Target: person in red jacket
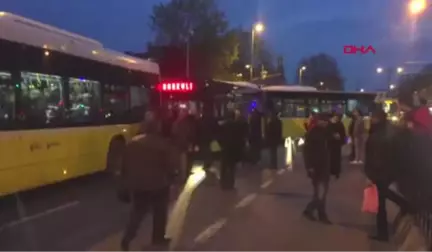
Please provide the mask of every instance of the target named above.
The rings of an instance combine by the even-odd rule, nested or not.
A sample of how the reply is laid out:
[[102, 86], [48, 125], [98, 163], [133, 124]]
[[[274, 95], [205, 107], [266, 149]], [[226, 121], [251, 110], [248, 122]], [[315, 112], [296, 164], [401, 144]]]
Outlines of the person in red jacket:
[[401, 94], [398, 98], [399, 108], [405, 113], [404, 118], [407, 127], [419, 133], [423, 133], [430, 134], [432, 133], [432, 115], [430, 111], [428, 106], [424, 104], [416, 104], [415, 100], [416, 100], [412, 94]]
[[316, 114], [317, 113], [312, 112], [311, 113], [308, 119], [304, 124], [305, 130], [308, 131], [314, 127], [315, 127], [317, 123]]

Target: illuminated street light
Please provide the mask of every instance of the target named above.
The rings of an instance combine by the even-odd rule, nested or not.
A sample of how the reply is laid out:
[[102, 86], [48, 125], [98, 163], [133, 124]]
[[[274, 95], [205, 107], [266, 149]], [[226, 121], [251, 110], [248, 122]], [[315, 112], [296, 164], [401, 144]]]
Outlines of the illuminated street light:
[[251, 63], [249, 68], [248, 68], [250, 72], [250, 80], [254, 79], [253, 78], [254, 61], [254, 57], [255, 51], [254, 53], [255, 43], [255, 38], [256, 34], [261, 34], [265, 29], [265, 27], [263, 23], [262, 22], [258, 22], [253, 25], [251, 33]]
[[254, 31], [258, 33], [262, 33], [265, 29], [265, 25], [264, 27], [263, 23], [259, 22], [260, 23], [256, 23], [254, 26]]
[[409, 12], [412, 16], [416, 16], [423, 13], [426, 10], [427, 6], [427, 1], [425, 0], [411, 0], [408, 5]]
[[389, 90], [393, 90], [395, 87], [395, 85], [394, 84], [390, 84], [389, 88], [391, 89]]
[[302, 80], [303, 72], [307, 69], [306, 66], [302, 66], [301, 68], [300, 66], [299, 73], [299, 85], [302, 85]]
[[245, 65], [246, 70], [247, 69], [250, 69], [251, 65], [249, 64]]
[[320, 82], [320, 86], [323, 86], [324, 84], [324, 82]]
[[377, 74], [378, 73], [382, 73], [383, 72], [383, 68], [379, 67], [376, 69]]
[[364, 89], [360, 89], [360, 92], [364, 92]]
[[403, 72], [404, 70], [402, 67], [398, 67], [397, 70], [398, 75], [399, 74]]

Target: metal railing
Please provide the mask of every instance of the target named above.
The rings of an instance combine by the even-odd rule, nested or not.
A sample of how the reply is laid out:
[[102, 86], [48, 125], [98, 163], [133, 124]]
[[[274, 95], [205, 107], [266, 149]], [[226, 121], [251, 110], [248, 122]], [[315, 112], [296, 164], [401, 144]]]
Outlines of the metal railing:
[[[420, 229], [427, 243], [428, 250], [432, 250], [432, 165], [425, 165], [417, 162], [416, 155], [408, 154], [412, 158], [411, 162], [403, 162], [403, 169], [397, 177], [396, 183], [398, 191], [404, 198], [407, 202], [409, 213], [413, 215], [417, 225]], [[424, 150], [411, 150], [415, 153], [420, 153]], [[430, 149], [424, 148], [426, 149], [430, 151]], [[419, 155], [425, 155], [424, 153]]]

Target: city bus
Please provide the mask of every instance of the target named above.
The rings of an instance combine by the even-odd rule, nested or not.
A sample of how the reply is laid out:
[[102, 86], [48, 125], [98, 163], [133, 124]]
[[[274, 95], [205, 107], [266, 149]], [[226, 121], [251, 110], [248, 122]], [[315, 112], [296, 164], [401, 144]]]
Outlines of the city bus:
[[372, 108], [376, 103], [377, 93], [357, 92], [321, 91], [313, 87], [303, 86], [292, 86], [266, 86], [261, 88], [263, 100], [262, 101], [266, 111], [276, 111], [281, 118], [283, 123], [283, 134], [284, 138], [290, 137], [295, 138], [304, 136], [305, 130], [305, 125], [306, 120], [312, 112], [336, 112], [343, 115], [343, 124], [348, 127], [349, 119], [347, 116], [355, 108], [359, 109], [363, 114], [367, 116]]
[[157, 107], [168, 109], [182, 107], [187, 108], [197, 114], [201, 114], [207, 109], [216, 118], [222, 118], [226, 114], [227, 110], [235, 108], [239, 109], [246, 113], [252, 109], [257, 105], [256, 98], [259, 96], [260, 90], [259, 86], [251, 83], [238, 81], [212, 80], [200, 81], [168, 80], [164, 80], [156, 86], [157, 96], [151, 100], [158, 101]]
[[136, 58], [106, 48], [97, 41], [29, 19], [0, 11], [0, 195], [6, 195], [109, 169], [113, 171], [118, 168], [120, 153], [125, 144], [138, 131], [139, 123], [149, 102], [149, 95], [160, 80], [158, 63]]
[[[258, 99], [260, 95], [260, 87], [254, 84], [246, 82], [218, 80], [195, 81], [173, 80], [164, 80], [157, 85], [156, 91], [152, 94], [156, 96], [152, 100], [158, 104], [155, 106], [166, 112], [173, 110], [177, 110], [180, 108], [187, 109], [193, 114], [200, 116], [204, 113], [208, 113], [221, 123], [229, 110], [238, 109], [245, 115], [251, 112], [258, 104]], [[220, 147], [216, 140], [211, 143], [211, 150], [214, 156], [217, 156], [220, 150]]]

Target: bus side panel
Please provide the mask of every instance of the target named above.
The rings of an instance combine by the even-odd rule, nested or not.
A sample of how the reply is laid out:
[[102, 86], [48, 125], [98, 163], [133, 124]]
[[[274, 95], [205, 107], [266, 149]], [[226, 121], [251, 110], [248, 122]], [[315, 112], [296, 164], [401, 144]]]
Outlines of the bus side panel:
[[282, 134], [283, 138], [287, 138], [288, 137], [294, 138], [303, 137], [305, 133], [304, 123], [306, 122], [306, 118], [282, 118]]
[[41, 186], [100, 171], [105, 169], [107, 152], [110, 141], [115, 135], [123, 135], [127, 142], [130, 138], [131, 127], [124, 125], [114, 125], [110, 126], [36, 130], [5, 132], [0, 133], [0, 178], [0, 195], [8, 194]]

